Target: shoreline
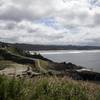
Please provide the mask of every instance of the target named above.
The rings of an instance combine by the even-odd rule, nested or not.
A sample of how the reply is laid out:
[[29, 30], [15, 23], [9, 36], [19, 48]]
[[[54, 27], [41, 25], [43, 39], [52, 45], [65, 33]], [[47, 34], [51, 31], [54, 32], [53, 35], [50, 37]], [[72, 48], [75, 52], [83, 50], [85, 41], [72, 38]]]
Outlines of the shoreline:
[[46, 55], [49, 54], [47, 55], [52, 54], [69, 54], [73, 53], [71, 54], [78, 53], [96, 53], [100, 52], [100, 50], [43, 50], [45, 51], [41, 50], [39, 51], [29, 51], [31, 55], [32, 54], [36, 53], [40, 54], [38, 53], [45, 55]]

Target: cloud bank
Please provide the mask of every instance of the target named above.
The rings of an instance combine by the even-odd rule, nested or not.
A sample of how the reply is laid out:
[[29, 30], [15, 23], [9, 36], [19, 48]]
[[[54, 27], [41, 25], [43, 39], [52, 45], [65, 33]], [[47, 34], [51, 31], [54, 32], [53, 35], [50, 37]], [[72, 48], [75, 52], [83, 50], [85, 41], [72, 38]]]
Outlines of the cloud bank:
[[98, 0], [41, 0], [0, 0], [0, 41], [16, 43], [22, 43], [41, 44], [54, 44], [67, 45], [71, 44], [76, 45], [99, 45], [100, 47], [100, 1]]

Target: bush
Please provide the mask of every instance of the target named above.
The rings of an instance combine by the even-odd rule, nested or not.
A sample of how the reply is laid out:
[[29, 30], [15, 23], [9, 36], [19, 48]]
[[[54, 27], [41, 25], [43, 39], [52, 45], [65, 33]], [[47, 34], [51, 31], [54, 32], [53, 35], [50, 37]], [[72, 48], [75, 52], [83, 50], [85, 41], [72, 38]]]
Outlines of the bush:
[[26, 82], [21, 79], [14, 79], [16, 78], [8, 79], [8, 78], [4, 76], [0, 76], [0, 100], [27, 100], [26, 97], [25, 90], [26, 92], [28, 88], [29, 87], [25, 88], [28, 83], [26, 84], [24, 83]]
[[58, 78], [54, 76], [52, 77], [46, 76], [48, 77], [34, 77], [34, 79], [20, 79], [12, 78], [8, 78], [4, 76], [0, 76], [0, 100], [99, 100], [100, 98], [100, 86], [95, 84], [81, 82], [77, 82], [70, 79], [68, 79]]

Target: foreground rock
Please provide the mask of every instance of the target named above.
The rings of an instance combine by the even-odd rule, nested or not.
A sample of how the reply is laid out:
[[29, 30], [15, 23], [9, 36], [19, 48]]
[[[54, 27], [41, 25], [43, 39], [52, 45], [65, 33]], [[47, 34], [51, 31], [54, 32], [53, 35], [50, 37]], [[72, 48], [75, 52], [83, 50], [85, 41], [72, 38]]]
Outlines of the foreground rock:
[[95, 72], [87, 70], [81, 70], [83, 71], [78, 71], [78, 73], [81, 77], [83, 80], [91, 80], [100, 81], [100, 73]]
[[70, 63], [56, 63], [54, 68], [59, 71], [62, 71], [61, 75], [66, 75], [73, 78], [73, 79], [80, 80], [89, 80], [96, 81], [100, 81], [100, 73], [96, 72], [93, 71], [84, 67], [78, 66], [74, 64]]

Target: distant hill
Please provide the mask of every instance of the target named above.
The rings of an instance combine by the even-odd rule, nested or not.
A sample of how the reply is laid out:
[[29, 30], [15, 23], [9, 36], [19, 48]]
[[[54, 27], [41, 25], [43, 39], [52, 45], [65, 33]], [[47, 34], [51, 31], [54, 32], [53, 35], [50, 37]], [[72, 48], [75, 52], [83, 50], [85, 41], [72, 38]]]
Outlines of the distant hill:
[[29, 51], [36, 50], [34, 51], [43, 50], [99, 50], [100, 48], [100, 46], [85, 46], [71, 45], [46, 45], [32, 44], [20, 44], [16, 43], [14, 44], [10, 43], [6, 43], [0, 42], [0, 47], [2, 45], [3, 46], [8, 45], [12, 45], [18, 48], [25, 50], [31, 50]]

